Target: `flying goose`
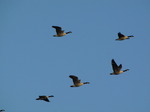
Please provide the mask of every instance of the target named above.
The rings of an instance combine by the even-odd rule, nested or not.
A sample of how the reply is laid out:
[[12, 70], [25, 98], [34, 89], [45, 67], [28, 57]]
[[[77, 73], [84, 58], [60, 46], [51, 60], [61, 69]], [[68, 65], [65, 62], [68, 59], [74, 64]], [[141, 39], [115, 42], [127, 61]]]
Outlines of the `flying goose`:
[[56, 33], [58, 34], [52, 36], [57, 37], [61, 37], [67, 34], [72, 33], [71, 31], [67, 32], [64, 32], [64, 30], [62, 30], [62, 28], [58, 26], [51, 26], [56, 29]]
[[115, 40], [122, 40], [129, 39], [131, 37], [135, 37], [133, 35], [127, 36], [124, 35], [119, 32], [118, 35], [119, 38]]
[[122, 66], [122, 64], [121, 64], [118, 66], [114, 60], [113, 58], [111, 62], [112, 65], [113, 73], [110, 73], [110, 75], [117, 75], [124, 72], [128, 71], [130, 69], [126, 69], [122, 71], [121, 72]]
[[81, 86], [85, 84], [91, 84], [89, 82], [85, 82], [81, 83], [80, 81], [82, 80], [79, 80], [77, 76], [72, 75], [68, 76], [73, 80], [74, 85], [69, 86], [72, 87], [77, 87]]
[[35, 99], [38, 100], [43, 100], [47, 102], [50, 102], [48, 98], [51, 97], [55, 97], [52, 95], [50, 96], [38, 96], [40, 97]]

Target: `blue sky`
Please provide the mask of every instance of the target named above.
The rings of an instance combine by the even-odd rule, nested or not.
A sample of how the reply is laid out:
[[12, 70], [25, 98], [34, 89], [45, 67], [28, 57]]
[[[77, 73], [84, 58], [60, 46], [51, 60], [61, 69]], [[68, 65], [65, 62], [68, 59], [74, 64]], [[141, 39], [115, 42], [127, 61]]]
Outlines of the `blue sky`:
[[[150, 0], [73, 0], [4, 0], [0, 0], [0, 50], [1, 54], [0, 56], [1, 68], [0, 73], [1, 77], [0, 86], [1, 93], [0, 98], [0, 109], [4, 109], [8, 112], [77, 112], [75, 111], [84, 112], [150, 112], [150, 76], [149, 72], [150, 66], [150, 50], [149, 52], [150, 44], [149, 30], [150, 28]], [[108, 75], [112, 72], [111, 63], [111, 59], [115, 59], [118, 64], [123, 64], [123, 69], [129, 68], [129, 71], [117, 76]], [[76, 88], [71, 88], [72, 82], [68, 75], [76, 75], [83, 81], [88, 81], [92, 84]], [[61, 26], [66, 31], [72, 31], [73, 33], [60, 38], [53, 37], [55, 30], [51, 27], [52, 25]], [[115, 41], [118, 31], [126, 35], [133, 35], [136, 37], [122, 41]], [[50, 103], [34, 100], [40, 95], [54, 95], [55, 97], [50, 99]]]

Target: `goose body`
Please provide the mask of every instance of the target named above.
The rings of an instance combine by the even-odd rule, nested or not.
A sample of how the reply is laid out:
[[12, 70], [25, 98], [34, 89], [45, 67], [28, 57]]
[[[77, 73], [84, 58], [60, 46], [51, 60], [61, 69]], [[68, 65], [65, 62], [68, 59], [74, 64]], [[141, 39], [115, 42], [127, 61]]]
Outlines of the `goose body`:
[[75, 84], [70, 86], [71, 87], [77, 87], [81, 86], [85, 84], [89, 84], [89, 82], [83, 82], [82, 84], [81, 80], [79, 80], [77, 76], [72, 75], [68, 76], [73, 80], [73, 84]]
[[118, 66], [113, 58], [111, 62], [112, 65], [113, 73], [110, 73], [110, 75], [116, 75], [120, 74], [129, 70], [130, 69], [121, 70], [122, 68], [122, 64], [121, 64]]
[[55, 97], [52, 95], [50, 96], [38, 96], [40, 97], [35, 99], [38, 100], [43, 100], [47, 102], [50, 102], [48, 98], [51, 97]]
[[56, 33], [57, 34], [52, 36], [57, 37], [61, 37], [70, 33], [73, 33], [71, 31], [67, 32], [64, 32], [64, 30], [62, 30], [62, 28], [58, 26], [52, 26], [54, 29], [55, 27]]
[[122, 40], [129, 39], [131, 37], [135, 37], [133, 35], [127, 36], [126, 36], [119, 32], [118, 35], [119, 38], [115, 40]]

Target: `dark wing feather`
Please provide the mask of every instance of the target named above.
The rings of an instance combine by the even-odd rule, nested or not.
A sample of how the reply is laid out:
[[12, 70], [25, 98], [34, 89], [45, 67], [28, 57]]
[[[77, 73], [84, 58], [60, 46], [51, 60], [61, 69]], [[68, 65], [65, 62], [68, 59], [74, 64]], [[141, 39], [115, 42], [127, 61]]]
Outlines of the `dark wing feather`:
[[56, 33], [59, 34], [64, 32], [61, 27], [57, 26], [51, 26], [56, 29]]
[[118, 35], [119, 38], [126, 36], [124, 35], [119, 32]]
[[80, 83], [80, 80], [78, 80], [78, 77], [73, 75], [68, 76], [72, 79], [74, 84], [79, 83]]
[[122, 64], [121, 63], [118, 67], [119, 72], [122, 68]]
[[40, 97], [35, 99], [37, 100], [42, 100], [46, 97], [44, 96], [38, 96]]
[[47, 96], [39, 96], [39, 98], [45, 98]]
[[119, 71], [118, 66], [114, 60], [113, 58], [112, 60], [112, 67], [114, 72], [118, 72]]
[[44, 101], [49, 102], [50, 102], [48, 98], [45, 98]]
[[50, 102], [48, 98], [45, 96], [38, 96], [40, 97], [36, 99], [41, 100], [43, 100], [49, 102]]

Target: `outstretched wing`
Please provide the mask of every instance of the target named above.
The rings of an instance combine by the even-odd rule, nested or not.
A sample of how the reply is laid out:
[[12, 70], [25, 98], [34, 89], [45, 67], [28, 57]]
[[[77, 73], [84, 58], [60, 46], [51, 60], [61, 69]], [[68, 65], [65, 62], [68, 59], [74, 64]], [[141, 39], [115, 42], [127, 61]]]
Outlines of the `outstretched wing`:
[[[118, 66], [114, 60], [113, 58], [111, 64], [112, 62], [112, 65], [113, 71], [116, 72], [120, 71]], [[119, 66], [122, 67], [122, 65]]]
[[122, 64], [121, 63], [118, 67], [119, 72], [122, 68]]
[[51, 26], [56, 29], [56, 33], [59, 34], [64, 32], [61, 27], [57, 26]]
[[119, 32], [118, 35], [119, 38], [126, 36], [124, 35]]
[[72, 79], [74, 84], [79, 83], [80, 83], [80, 81], [77, 76], [72, 75], [68, 76]]
[[45, 98], [44, 101], [49, 102], [50, 102], [48, 98]]
[[39, 96], [40, 97], [35, 99], [37, 100], [43, 100], [44, 96]]
[[40, 99], [47, 97], [45, 96], [39, 96], [39, 98], [42, 98]]
[[39, 100], [43, 100], [47, 102], [50, 102], [48, 98], [46, 97], [48, 96], [38, 96], [40, 97], [36, 99]]

